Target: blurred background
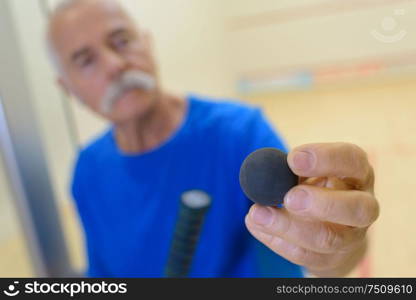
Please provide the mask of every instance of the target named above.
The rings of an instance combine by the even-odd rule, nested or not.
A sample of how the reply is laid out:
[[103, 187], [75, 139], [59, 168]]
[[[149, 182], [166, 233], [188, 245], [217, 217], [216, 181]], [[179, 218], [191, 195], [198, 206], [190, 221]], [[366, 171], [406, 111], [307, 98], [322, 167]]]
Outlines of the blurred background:
[[[371, 244], [367, 257], [351, 275], [359, 277], [416, 277], [416, 196], [413, 172], [416, 168], [416, 1], [406, 0], [198, 0], [123, 0], [124, 5], [141, 26], [153, 32], [163, 85], [173, 91], [183, 93], [191, 92], [211, 96], [232, 98], [261, 106], [270, 120], [286, 139], [291, 147], [310, 142], [329, 142], [342, 141], [356, 143], [367, 151], [376, 173], [376, 193], [381, 205], [381, 216], [370, 231]], [[8, 25], [7, 30], [0, 30], [0, 39], [11, 41], [15, 50], [7, 52], [0, 46], [0, 57], [10, 57], [0, 72], [0, 97], [5, 106], [6, 119], [9, 124], [16, 120], [7, 106], [28, 103], [22, 109], [31, 114], [36, 125], [45, 164], [39, 174], [48, 174], [48, 179], [67, 247], [69, 262], [78, 270], [82, 270], [85, 264], [82, 233], [69, 191], [69, 185], [74, 161], [78, 148], [104, 128], [106, 124], [87, 111], [73, 99], [68, 99], [58, 88], [44, 48], [44, 33], [47, 13], [59, 1], [33, 0], [1, 0], [0, 19]], [[30, 233], [30, 224], [25, 223], [22, 205], [18, 201], [7, 155], [2, 156], [6, 158], [0, 161], [0, 277], [17, 277], [36, 276], [32, 262], [34, 250], [25, 236]], [[13, 75], [20, 79], [18, 85], [9, 82]], [[25, 148], [29, 153], [32, 149], [29, 143]], [[8, 151], [2, 143], [2, 154]]]

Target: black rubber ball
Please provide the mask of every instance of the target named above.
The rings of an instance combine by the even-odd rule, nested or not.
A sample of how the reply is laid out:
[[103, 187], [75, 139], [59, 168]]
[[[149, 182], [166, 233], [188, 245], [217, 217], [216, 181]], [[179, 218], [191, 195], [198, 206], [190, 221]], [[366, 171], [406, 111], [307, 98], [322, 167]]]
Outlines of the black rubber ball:
[[287, 162], [287, 154], [275, 148], [262, 148], [251, 153], [244, 161], [240, 169], [240, 174], [239, 178], [242, 189], [246, 196], [254, 202], [262, 205], [271, 206], [276, 206], [283, 203], [284, 196], [292, 187], [298, 184], [298, 178], [290, 169]]

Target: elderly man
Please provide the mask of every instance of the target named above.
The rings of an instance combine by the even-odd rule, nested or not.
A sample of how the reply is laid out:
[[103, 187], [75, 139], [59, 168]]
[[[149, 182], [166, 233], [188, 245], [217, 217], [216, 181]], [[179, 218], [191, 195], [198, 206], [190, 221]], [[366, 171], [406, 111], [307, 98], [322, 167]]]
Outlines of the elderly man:
[[284, 144], [265, 119], [259, 109], [229, 101], [215, 101], [193, 95], [178, 97], [164, 91], [160, 86], [149, 34], [137, 28], [132, 20], [115, 0], [75, 0], [65, 2], [50, 16], [48, 42], [58, 72], [58, 80], [63, 89], [75, 96], [94, 112], [111, 122], [112, 126], [80, 152], [73, 179], [72, 191], [85, 232], [88, 257], [88, 277], [161, 277], [167, 261], [181, 194], [188, 190], [197, 189], [206, 191], [214, 200], [207, 215], [193, 261], [190, 276], [201, 277], [244, 277], [271, 276], [280, 277], [303, 276], [303, 270], [316, 276], [343, 276], [352, 270], [366, 252], [366, 230], [378, 217], [378, 203], [373, 193], [374, 175], [364, 152], [356, 146], [344, 143], [303, 145], [292, 150], [288, 157], [289, 166], [301, 178], [300, 183], [286, 194], [283, 208], [264, 207], [251, 204], [243, 194], [238, 181], [239, 168], [245, 157], [258, 148], [273, 147], [285, 150]]

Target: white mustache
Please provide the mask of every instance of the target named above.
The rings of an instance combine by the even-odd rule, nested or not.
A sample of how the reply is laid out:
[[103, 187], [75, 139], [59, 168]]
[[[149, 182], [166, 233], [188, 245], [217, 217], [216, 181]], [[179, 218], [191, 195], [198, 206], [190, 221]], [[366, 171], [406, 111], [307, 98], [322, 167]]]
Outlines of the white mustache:
[[105, 94], [102, 99], [100, 111], [105, 114], [109, 114], [112, 110], [115, 104], [122, 94], [127, 91], [133, 89], [150, 90], [154, 89], [156, 85], [156, 81], [154, 77], [149, 74], [142, 71], [135, 70], [131, 70], [123, 73], [118, 80], [110, 85], [107, 89]]

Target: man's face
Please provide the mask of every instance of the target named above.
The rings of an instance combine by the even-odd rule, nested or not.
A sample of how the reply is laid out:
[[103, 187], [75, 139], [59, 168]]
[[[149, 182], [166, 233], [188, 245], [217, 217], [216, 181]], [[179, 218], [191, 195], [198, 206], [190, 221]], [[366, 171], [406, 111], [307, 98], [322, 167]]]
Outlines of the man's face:
[[64, 87], [87, 105], [92, 110], [114, 122], [121, 122], [130, 120], [146, 113], [151, 107], [154, 101], [157, 88], [146, 91], [139, 89], [128, 90], [120, 95], [111, 112], [103, 113], [101, 109], [101, 101], [110, 85], [117, 81], [126, 70], [138, 70], [149, 74], [156, 78], [156, 68], [149, 42], [149, 36], [138, 31], [132, 21], [119, 6], [116, 2], [104, 0], [84, 0], [59, 14], [52, 23], [50, 37], [56, 51], [57, 58], [61, 65], [61, 74], [59, 81]]

